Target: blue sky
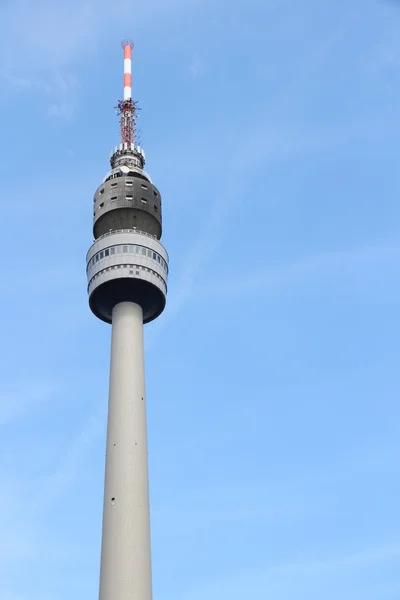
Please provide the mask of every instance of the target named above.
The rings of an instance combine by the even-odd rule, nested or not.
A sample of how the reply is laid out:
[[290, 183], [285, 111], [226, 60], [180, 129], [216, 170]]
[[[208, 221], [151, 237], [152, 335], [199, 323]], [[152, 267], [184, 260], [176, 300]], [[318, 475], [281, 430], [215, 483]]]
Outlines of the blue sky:
[[400, 596], [400, 471], [399, 346], [400, 178], [398, 166], [400, 130], [400, 2], [379, 0], [249, 0], [245, 3], [225, 0], [71, 1], [59, 5], [51, 1], [5, 0], [0, 5], [2, 230], [0, 405], [0, 600], [84, 600], [97, 597], [101, 527], [110, 328], [91, 316], [86, 299], [85, 254], [91, 243], [92, 194], [107, 171], [109, 153], [118, 140], [118, 124], [113, 109], [122, 93], [122, 38], [134, 37], [133, 87], [141, 106], [141, 140], [147, 155], [147, 169], [163, 196], [164, 243], [170, 254], [169, 299], [163, 316], [145, 328], [154, 586], [154, 600], [355, 600], [397, 600]]

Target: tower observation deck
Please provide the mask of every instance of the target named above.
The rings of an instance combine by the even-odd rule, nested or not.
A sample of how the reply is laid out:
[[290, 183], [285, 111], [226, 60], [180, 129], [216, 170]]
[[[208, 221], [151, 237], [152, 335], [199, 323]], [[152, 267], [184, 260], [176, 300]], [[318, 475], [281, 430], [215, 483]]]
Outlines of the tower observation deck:
[[111, 169], [95, 192], [93, 206], [93, 231], [94, 241], [87, 254], [86, 266], [90, 309], [99, 319], [112, 325], [111, 359], [101, 564], [99, 600], [151, 600], [151, 569], [145, 393], [143, 340], [143, 323], [148, 323], [160, 315], [166, 304], [168, 267], [168, 254], [160, 241], [162, 233], [162, 212], [161, 195], [144, 169], [145, 155], [141, 147], [135, 144], [135, 130], [138, 105], [132, 100], [131, 83], [131, 68], [132, 42], [126, 41], [122, 43], [124, 51], [124, 99], [118, 103], [121, 134], [121, 141], [110, 156]]
[[[112, 323], [112, 309], [119, 303], [125, 301], [135, 302], [142, 307], [145, 324], [157, 317], [164, 310], [167, 290], [168, 256], [166, 251], [159, 241], [162, 233], [162, 217], [161, 194], [144, 170], [145, 156], [141, 147], [135, 145], [134, 137], [137, 106], [129, 96], [119, 103], [121, 130], [121, 144], [114, 149], [110, 159], [111, 168], [94, 194], [93, 233], [95, 240], [87, 255], [87, 267], [89, 302], [91, 309], [96, 316], [108, 323]], [[125, 57], [131, 52], [131, 45], [126, 42], [124, 46]], [[124, 94], [130, 93], [130, 87], [125, 85]], [[124, 58], [125, 69], [129, 58]]]

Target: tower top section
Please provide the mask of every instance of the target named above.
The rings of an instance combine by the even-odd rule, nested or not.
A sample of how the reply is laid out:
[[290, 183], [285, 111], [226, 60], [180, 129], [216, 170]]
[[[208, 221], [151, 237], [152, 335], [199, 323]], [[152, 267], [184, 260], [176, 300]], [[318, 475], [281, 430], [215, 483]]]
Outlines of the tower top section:
[[145, 156], [143, 150], [136, 143], [135, 137], [138, 106], [137, 102], [132, 99], [132, 52], [134, 45], [133, 41], [129, 40], [123, 40], [121, 44], [124, 54], [123, 100], [118, 101], [117, 110], [120, 122], [120, 133], [121, 143], [112, 154], [110, 160], [112, 168], [123, 165], [135, 166], [142, 170], [145, 163]]
[[137, 303], [142, 309], [143, 322], [149, 322], [161, 314], [165, 306], [167, 290], [168, 256], [160, 241], [162, 233], [162, 196], [144, 169], [145, 155], [135, 138], [135, 129], [137, 105], [132, 98], [132, 76], [131, 72], [133, 43], [125, 40], [122, 44], [124, 56], [124, 98], [118, 102], [118, 112], [120, 119], [121, 141], [110, 156], [111, 168], [95, 192], [93, 200], [93, 232], [94, 242], [87, 256], [88, 293], [90, 306], [95, 315], [107, 323], [112, 323], [114, 307], [123, 302]]

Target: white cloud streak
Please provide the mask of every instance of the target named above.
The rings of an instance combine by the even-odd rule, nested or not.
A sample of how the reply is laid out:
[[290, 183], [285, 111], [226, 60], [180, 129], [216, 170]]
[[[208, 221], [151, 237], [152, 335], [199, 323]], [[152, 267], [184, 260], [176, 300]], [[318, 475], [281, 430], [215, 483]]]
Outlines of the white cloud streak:
[[49, 0], [14, 0], [0, 6], [0, 31], [2, 35], [0, 46], [7, 46], [8, 64], [14, 67], [26, 67], [44, 69], [59, 69], [69, 67], [78, 60], [81, 62], [90, 57], [104, 39], [105, 33], [109, 37], [113, 35], [113, 30], [120, 27], [122, 17], [127, 31], [135, 29], [150, 19], [172, 17], [192, 9], [200, 4], [204, 5], [204, 0], [172, 0], [166, 4], [163, 0], [150, 0], [144, 4], [133, 0], [115, 0], [112, 6], [105, 0], [71, 0], [67, 3], [55, 3]]
[[271, 293], [284, 288], [316, 277], [320, 279], [332, 278], [333, 275], [340, 277], [349, 273], [359, 272], [368, 277], [374, 276], [377, 271], [381, 273], [382, 264], [392, 264], [396, 269], [400, 258], [400, 246], [384, 244], [386, 245], [366, 245], [346, 250], [320, 253], [313, 256], [305, 257], [286, 264], [281, 264], [241, 278], [236, 277], [226, 280], [211, 282], [204, 286], [197, 287], [197, 293], [216, 295], [228, 295], [257, 290]]
[[189, 71], [191, 75], [195, 78], [196, 78], [204, 74], [206, 70], [204, 59], [197, 53], [193, 56], [193, 57], [189, 67]]
[[0, 425], [5, 426], [18, 419], [23, 417], [28, 413], [49, 400], [53, 397], [57, 390], [54, 383], [46, 381], [31, 381], [10, 390], [3, 390], [0, 394]]
[[[256, 600], [262, 600], [267, 597], [272, 597], [276, 600], [290, 600], [294, 598], [312, 600], [318, 600], [322, 597], [326, 600], [335, 600], [340, 599], [350, 600], [356, 597], [361, 597], [368, 600], [377, 599], [376, 591], [362, 581], [362, 574], [369, 570], [377, 568], [386, 563], [398, 566], [400, 557], [400, 543], [396, 541], [393, 545], [363, 549], [355, 553], [323, 559], [310, 560], [272, 565], [267, 565], [263, 568], [242, 571], [191, 589], [179, 596], [179, 600], [199, 600], [204, 597], [213, 600], [228, 597], [232, 600], [240, 600], [245, 597], [250, 597]], [[353, 581], [349, 582], [347, 576], [350, 572], [354, 576]], [[391, 589], [395, 586], [393, 582]]]
[[[382, 135], [381, 124], [370, 125], [358, 124], [338, 130], [310, 132], [282, 131], [275, 127], [269, 128], [270, 123], [261, 117], [254, 130], [248, 130], [243, 138], [239, 151], [234, 154], [229, 164], [224, 165], [228, 172], [243, 173], [248, 177], [252, 169], [259, 168], [261, 163], [264, 167], [269, 163], [299, 154], [321, 152], [332, 149], [355, 138], [369, 138]], [[245, 195], [240, 191], [240, 181], [237, 176], [233, 183], [221, 193], [216, 192], [215, 201], [211, 206], [208, 218], [199, 230], [192, 247], [189, 251], [174, 293], [168, 302], [168, 312], [146, 346], [150, 347], [163, 328], [175, 317], [193, 294], [196, 287], [195, 279], [201, 268], [214, 254], [223, 241], [225, 233], [229, 228], [231, 218], [240, 206]], [[351, 29], [358, 17], [358, 9], [353, 9], [348, 11], [331, 33], [318, 48], [312, 47], [312, 53], [299, 70], [297, 78], [290, 81], [285, 89], [280, 90], [273, 101], [280, 105], [296, 96], [300, 87], [304, 90], [304, 82], [323, 66], [325, 60], [343, 37], [351, 33]], [[243, 153], [243, 148], [248, 148], [252, 151], [247, 155]]]
[[59, 117], [69, 119], [74, 115], [75, 109], [74, 105], [68, 102], [64, 102], [66, 103], [52, 104], [48, 107], [48, 115], [51, 117]]
[[70, 72], [77, 66], [89, 62], [98, 51], [101, 44], [119, 31], [121, 27], [122, 14], [126, 30], [133, 33], [139, 25], [143, 25], [149, 20], [172, 17], [192, 9], [200, 4], [200, 0], [174, 0], [167, 3], [161, 0], [151, 0], [145, 3], [139, 3], [135, 0], [116, 0], [111, 7], [107, 0], [72, 0], [67, 3], [55, 3], [48, 0], [14, 0], [1, 4], [0, 9], [0, 50], [4, 59], [0, 73], [3, 84], [14, 86], [20, 90], [36, 91], [46, 95], [48, 104], [47, 113], [50, 118], [70, 119], [74, 114], [77, 100], [76, 79]]
[[41, 483], [40, 492], [37, 496], [32, 498], [32, 506], [35, 511], [41, 513], [45, 512], [47, 508], [55, 503], [58, 497], [68, 489], [76, 479], [78, 475], [84, 468], [85, 464], [84, 460], [86, 455], [88, 455], [96, 440], [98, 440], [105, 430], [106, 420], [106, 412], [105, 407], [101, 406], [91, 417], [70, 443], [64, 455], [61, 459], [55, 470]]

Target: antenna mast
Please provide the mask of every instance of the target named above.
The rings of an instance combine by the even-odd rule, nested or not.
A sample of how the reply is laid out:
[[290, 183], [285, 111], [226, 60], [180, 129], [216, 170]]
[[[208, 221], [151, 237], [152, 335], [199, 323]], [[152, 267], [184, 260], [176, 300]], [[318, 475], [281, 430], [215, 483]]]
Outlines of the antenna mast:
[[120, 118], [120, 127], [122, 148], [129, 149], [134, 148], [135, 140], [135, 130], [137, 111], [137, 103], [132, 100], [132, 50], [135, 44], [130, 40], [124, 40], [121, 45], [124, 51], [124, 99], [118, 102], [118, 114]]

